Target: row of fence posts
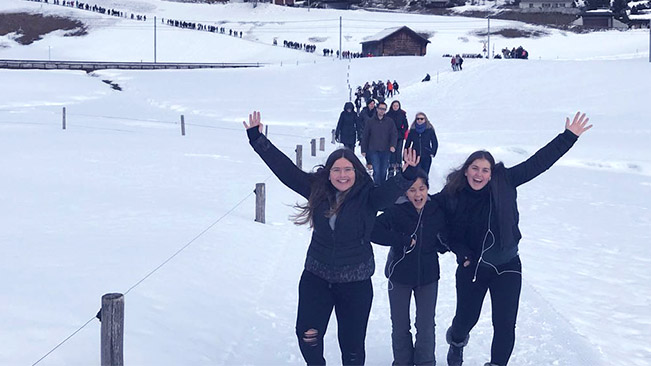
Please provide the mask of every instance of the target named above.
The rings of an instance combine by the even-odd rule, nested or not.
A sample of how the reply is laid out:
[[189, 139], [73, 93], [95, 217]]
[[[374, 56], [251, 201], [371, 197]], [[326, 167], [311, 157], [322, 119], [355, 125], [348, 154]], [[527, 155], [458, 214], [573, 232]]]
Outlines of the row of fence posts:
[[[255, 217], [255, 222], [266, 223], [265, 214], [266, 194], [265, 183], [256, 183], [255, 189], [254, 191], [256, 196]], [[297, 145], [295, 151], [296, 154], [295, 163], [299, 169], [302, 169], [302, 163], [303, 145]], [[317, 152], [317, 140], [313, 138], [310, 142], [311, 148], [311, 156], [316, 156]], [[325, 151], [325, 138], [321, 137], [319, 140], [319, 151]], [[332, 133], [332, 138], [331, 143], [335, 145], [335, 131], [333, 128]], [[268, 136], [268, 126], [265, 126], [265, 136]]]
[[[100, 349], [101, 355], [101, 366], [124, 366], [123, 348], [124, 338], [124, 316], [125, 308], [124, 295], [120, 293], [110, 293], [102, 296], [101, 301], [101, 308], [97, 315], [101, 323], [100, 337], [101, 341]], [[266, 196], [265, 183], [257, 183], [255, 188], [256, 202], [255, 221], [265, 223], [265, 206]], [[302, 145], [297, 145], [296, 150], [296, 165], [302, 169]], [[311, 147], [311, 156], [316, 156], [316, 138], [310, 141]], [[319, 151], [325, 151], [325, 138], [319, 138]], [[62, 123], [63, 129], [66, 129], [66, 110], [64, 106]], [[182, 135], [185, 135], [185, 130], [184, 117], [181, 115], [181, 127]], [[335, 144], [335, 131], [332, 129], [332, 143]], [[265, 135], [268, 135], [268, 126], [266, 126]]]
[[[182, 115], [180, 116], [181, 128], [181, 135], [184, 136], [186, 135], [185, 120], [184, 115]], [[65, 130], [66, 130], [67, 127], [66, 122], [66, 107], [63, 107], [62, 112], [62, 129]]]

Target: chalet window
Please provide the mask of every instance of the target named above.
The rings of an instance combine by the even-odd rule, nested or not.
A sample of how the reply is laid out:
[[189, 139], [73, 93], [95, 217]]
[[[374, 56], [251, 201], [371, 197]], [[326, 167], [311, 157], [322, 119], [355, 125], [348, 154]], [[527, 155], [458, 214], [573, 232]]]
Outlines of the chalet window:
[[534, 4], [533, 3], [529, 3], [529, 8], [534, 8]]

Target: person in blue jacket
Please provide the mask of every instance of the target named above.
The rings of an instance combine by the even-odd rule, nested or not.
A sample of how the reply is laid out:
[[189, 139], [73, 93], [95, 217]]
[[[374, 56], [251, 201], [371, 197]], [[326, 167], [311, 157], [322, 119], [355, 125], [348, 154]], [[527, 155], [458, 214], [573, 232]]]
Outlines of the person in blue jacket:
[[522, 235], [518, 227], [519, 215], [517, 204], [517, 188], [533, 179], [548, 169], [567, 152], [584, 132], [591, 128], [585, 114], [577, 112], [572, 121], [567, 118], [564, 131], [524, 162], [509, 168], [502, 163], [496, 164], [492, 155], [486, 151], [476, 151], [469, 156], [461, 167], [448, 174], [445, 187], [437, 198], [444, 209], [448, 228], [448, 245], [457, 257], [456, 285], [457, 301], [455, 316], [446, 334], [446, 339], [450, 346], [447, 355], [448, 366], [460, 366], [463, 362], [463, 348], [467, 345], [470, 332], [478, 321], [485, 295], [490, 290], [493, 331], [490, 362], [484, 366], [506, 366], [513, 350], [515, 339], [515, 328], [521, 288], [521, 263], [517, 248]]
[[325, 165], [317, 166], [315, 172], [307, 173], [300, 169], [261, 133], [263, 127], [259, 112], [253, 112], [249, 117], [249, 123], [243, 122], [251, 145], [255, 151], [281, 182], [307, 200], [305, 204], [296, 205], [299, 211], [295, 218], [295, 224], [309, 224], [312, 230], [312, 236], [299, 285], [299, 298], [296, 331], [301, 352], [307, 365], [325, 365], [323, 340], [331, 314], [334, 308], [338, 325], [338, 337], [343, 365], [363, 365], [365, 361], [365, 338], [373, 294], [372, 284], [370, 279], [375, 270], [375, 263], [370, 240], [371, 232], [378, 212], [388, 207], [411, 186], [415, 178], [418, 159], [412, 150], [406, 154], [402, 173], [392, 178], [380, 187], [376, 187], [363, 165], [352, 150], [345, 148], [337, 149], [328, 156]]
[[[403, 197], [377, 218], [371, 237], [373, 243], [391, 246], [386, 264], [385, 273], [389, 280], [389, 294], [392, 328], [393, 365], [436, 365], [435, 356], [435, 324], [434, 319], [438, 291], [439, 269], [438, 254], [448, 250], [443, 241], [445, 226], [444, 210], [428, 194], [429, 184], [427, 174], [419, 168], [416, 180]], [[416, 330], [415, 343], [412, 342], [410, 311], [412, 293], [415, 300], [416, 308], [415, 326]]]

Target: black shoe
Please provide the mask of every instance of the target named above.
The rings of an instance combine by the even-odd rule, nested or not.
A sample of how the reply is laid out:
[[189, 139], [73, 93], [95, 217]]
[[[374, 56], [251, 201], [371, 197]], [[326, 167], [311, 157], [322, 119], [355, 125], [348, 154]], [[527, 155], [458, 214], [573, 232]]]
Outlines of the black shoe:
[[469, 339], [469, 335], [461, 342], [456, 342], [452, 340], [451, 333], [451, 328], [449, 328], [446, 333], [446, 339], [450, 346], [448, 351], [447, 358], [448, 366], [462, 366], [463, 362], [463, 349], [467, 344]]

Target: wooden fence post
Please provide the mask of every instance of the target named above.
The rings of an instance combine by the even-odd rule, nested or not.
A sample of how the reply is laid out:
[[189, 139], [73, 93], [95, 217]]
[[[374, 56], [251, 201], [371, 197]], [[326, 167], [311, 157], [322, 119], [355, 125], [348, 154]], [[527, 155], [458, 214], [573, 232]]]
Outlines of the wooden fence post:
[[334, 144], [336, 143], [336, 130], [334, 129], [332, 129], [331, 134], [332, 134], [332, 138], [331, 143]]
[[256, 195], [256, 201], [255, 222], [266, 223], [265, 216], [265, 204], [266, 198], [265, 183], [256, 183], [255, 193]]
[[268, 136], [268, 125], [265, 125], [265, 132], [264, 134], [267, 138]]
[[65, 130], [66, 128], [66, 107], [63, 107], [62, 118], [62, 129]]
[[302, 145], [297, 145], [296, 150], [296, 164], [299, 169], [302, 169]]
[[320, 138], [319, 151], [325, 151], [325, 138], [323, 137]]
[[311, 156], [316, 156], [316, 139], [312, 139], [310, 143], [311, 145]]
[[181, 130], [182, 136], [185, 136], [185, 126], [184, 115], [181, 115]]
[[101, 328], [101, 366], [124, 366], [123, 349], [124, 317], [124, 295], [119, 293], [110, 293], [102, 296], [102, 305], [100, 314]]

